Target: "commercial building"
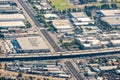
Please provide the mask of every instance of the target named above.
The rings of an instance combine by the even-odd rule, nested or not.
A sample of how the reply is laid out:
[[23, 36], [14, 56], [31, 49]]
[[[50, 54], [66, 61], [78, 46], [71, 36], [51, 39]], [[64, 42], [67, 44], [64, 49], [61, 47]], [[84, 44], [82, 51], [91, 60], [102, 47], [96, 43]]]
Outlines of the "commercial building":
[[34, 5], [37, 10], [41, 10], [42, 8], [42, 6], [37, 4]]
[[72, 30], [72, 26], [69, 20], [52, 20], [53, 27], [57, 29], [58, 32], [68, 32]]
[[7, 5], [0, 5], [0, 13], [15, 13], [19, 12], [20, 9], [15, 6], [11, 6], [10, 4], [5, 4]]
[[43, 38], [42, 38], [38, 36], [34, 37], [22, 37], [15, 39], [17, 40], [12, 40], [11, 42], [13, 45], [15, 49], [18, 53], [32, 53], [45, 52], [49, 52], [50, 50], [46, 43], [44, 42]]
[[99, 33], [97, 32], [101, 32], [101, 30], [96, 26], [80, 26], [80, 27], [82, 30], [83, 34], [89, 35], [90, 34], [94, 34], [92, 35]]
[[112, 70], [117, 68], [117, 66], [101, 66], [98, 68], [102, 71], [107, 71]]
[[115, 47], [119, 47], [120, 45], [120, 40], [111, 40], [111, 42], [114, 48]]
[[51, 19], [58, 18], [57, 14], [44, 14], [44, 17], [47, 19]]
[[120, 17], [113, 17], [111, 18], [102, 18], [101, 20], [105, 22], [106, 23], [108, 23], [105, 25], [108, 25], [114, 29], [120, 29]]
[[87, 17], [86, 13], [84, 12], [77, 12], [75, 13], [70, 13], [71, 18], [83, 18]]
[[86, 49], [97, 49], [101, 48], [101, 45], [99, 40], [93, 37], [86, 37], [82, 36], [84, 37], [77, 38], [80, 42], [83, 48]]
[[0, 29], [4, 29], [13, 28], [25, 28], [25, 25], [23, 21], [8, 21], [10, 22], [6, 21], [4, 22], [0, 22]]
[[119, 17], [120, 15], [120, 10], [118, 9], [114, 10], [101, 10], [97, 12], [98, 16], [103, 17]]
[[87, 25], [94, 24], [94, 21], [90, 18], [87, 16], [85, 12], [75, 12], [77, 13], [72, 13], [70, 14], [71, 20], [72, 22], [73, 20], [74, 25], [77, 26]]
[[0, 21], [24, 21], [25, 20], [25, 16], [22, 14], [0, 14]]
[[15, 3], [15, 0], [0, 0], [0, 4], [8, 4]]

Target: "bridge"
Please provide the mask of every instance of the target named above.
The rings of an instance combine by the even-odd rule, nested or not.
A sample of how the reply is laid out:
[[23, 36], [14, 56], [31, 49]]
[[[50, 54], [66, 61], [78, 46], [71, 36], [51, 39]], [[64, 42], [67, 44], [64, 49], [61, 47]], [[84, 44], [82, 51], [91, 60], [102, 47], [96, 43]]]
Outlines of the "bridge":
[[88, 58], [104, 56], [113, 55], [113, 56], [117, 54], [120, 54], [120, 48], [113, 48], [115, 49], [111, 48], [107, 48], [109, 49], [105, 49], [91, 50], [87, 50], [75, 51], [61, 52], [56, 52], [56, 53], [52, 55], [48, 53], [47, 55], [47, 53], [43, 54], [39, 54], [41, 53], [37, 54], [38, 53], [35, 54], [26, 53], [22, 54], [10, 54], [7, 56], [0, 56], [0, 62], [11, 61], [19, 60], [22, 61], [26, 61], [41, 60], [49, 60], [58, 59], [73, 58], [86, 58], [90, 57]]

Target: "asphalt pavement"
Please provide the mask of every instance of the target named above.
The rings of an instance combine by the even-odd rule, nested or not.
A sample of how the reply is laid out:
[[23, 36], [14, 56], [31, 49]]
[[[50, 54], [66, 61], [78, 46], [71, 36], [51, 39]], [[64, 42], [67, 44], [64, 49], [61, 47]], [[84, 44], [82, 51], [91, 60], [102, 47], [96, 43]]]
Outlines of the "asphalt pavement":
[[65, 64], [74, 76], [76, 79], [77, 80], [84, 80], [80, 74], [75, 68], [71, 62], [70, 61], [66, 61], [68, 62], [65, 62]]

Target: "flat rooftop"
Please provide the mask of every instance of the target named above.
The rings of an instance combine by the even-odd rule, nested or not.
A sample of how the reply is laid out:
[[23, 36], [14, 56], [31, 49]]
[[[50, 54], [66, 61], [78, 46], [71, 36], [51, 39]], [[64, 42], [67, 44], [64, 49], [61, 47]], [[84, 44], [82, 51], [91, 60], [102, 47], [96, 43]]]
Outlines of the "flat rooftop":
[[17, 38], [17, 41], [19, 45], [21, 48], [21, 49], [26, 50], [34, 50], [45, 49], [49, 49], [49, 48], [45, 42], [42, 37], [36, 36], [38, 37], [27, 37]]
[[9, 28], [12, 27], [25, 27], [25, 25], [23, 21], [12, 21], [8, 22], [7, 21], [3, 22], [0, 22], [0, 27], [6, 28], [9, 27]]
[[25, 20], [25, 16], [22, 14], [0, 14], [0, 20]]
[[69, 20], [52, 20], [52, 22], [55, 28], [60, 29], [67, 29], [65, 28], [70, 29], [72, 28], [72, 26]]
[[116, 25], [120, 26], [120, 18], [119, 17], [117, 18], [103, 18], [102, 20], [106, 22], [112, 26]]
[[120, 15], [120, 10], [118, 9], [114, 10], [100, 10], [101, 13], [105, 16], [116, 16]]
[[54, 18], [52, 17], [57, 18], [59, 17], [55, 14], [44, 14], [44, 17], [47, 18]]
[[87, 17], [86, 13], [84, 12], [78, 12], [74, 13], [71, 13], [71, 14], [74, 18], [78, 18]]
[[8, 4], [5, 5], [0, 5], [0, 9], [2, 7], [13, 7]]

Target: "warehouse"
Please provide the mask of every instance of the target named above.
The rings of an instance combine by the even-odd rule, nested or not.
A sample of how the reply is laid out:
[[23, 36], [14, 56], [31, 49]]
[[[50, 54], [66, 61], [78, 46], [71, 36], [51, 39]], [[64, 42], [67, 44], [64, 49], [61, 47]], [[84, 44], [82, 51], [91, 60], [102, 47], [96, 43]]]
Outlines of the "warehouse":
[[15, 3], [15, 0], [0, 0], [0, 4], [8, 4]]
[[53, 27], [57, 29], [58, 32], [68, 32], [72, 30], [72, 26], [70, 22], [68, 21], [70, 20], [52, 20]]
[[111, 42], [114, 48], [115, 47], [119, 47], [120, 45], [120, 40], [111, 40]]
[[25, 21], [25, 16], [22, 14], [0, 14], [0, 21]]
[[94, 24], [94, 21], [90, 18], [87, 16], [85, 12], [78, 12], [76, 13], [71, 13], [70, 15], [71, 21], [73, 21], [75, 26], [79, 26], [86, 25]]
[[13, 45], [16, 51], [16, 52], [21, 53], [35, 53], [44, 52], [48, 52], [51, 50], [49, 48], [42, 38], [38, 36], [34, 37], [25, 37], [17, 38], [16, 40], [12, 40], [11, 42]]
[[57, 20], [58, 16], [55, 14], [44, 14], [44, 17], [47, 19], [55, 19], [56, 18]]
[[72, 13], [69, 15], [73, 18], [82, 18], [85, 17], [83, 18], [87, 17], [86, 13], [84, 12], [75, 12], [77, 13]]
[[118, 29], [116, 30], [120, 29], [120, 18], [118, 17], [114, 18], [116, 17], [112, 18], [104, 18], [100, 20], [104, 21], [106, 24], [107, 22], [106, 27], [108, 25], [114, 29]]
[[97, 49], [101, 48], [101, 45], [99, 40], [93, 37], [82, 37], [81, 38], [77, 38], [80, 42], [82, 47], [84, 48], [82, 49]]
[[99, 16], [104, 17], [116, 17], [120, 16], [120, 10], [118, 9], [114, 10], [101, 10], [98, 12], [97, 13]]
[[15, 13], [19, 12], [20, 9], [18, 7], [9, 5], [9, 4], [5, 5], [0, 5], [0, 13]]
[[6, 22], [7, 21], [3, 22], [0, 22], [0, 29], [4, 29], [13, 28], [25, 28], [25, 25], [23, 21], [12, 21]]

